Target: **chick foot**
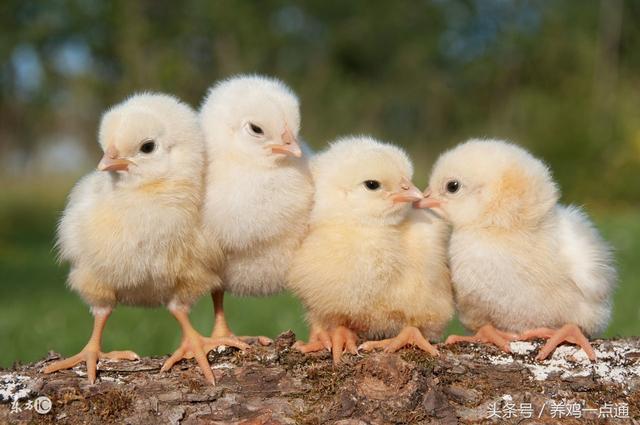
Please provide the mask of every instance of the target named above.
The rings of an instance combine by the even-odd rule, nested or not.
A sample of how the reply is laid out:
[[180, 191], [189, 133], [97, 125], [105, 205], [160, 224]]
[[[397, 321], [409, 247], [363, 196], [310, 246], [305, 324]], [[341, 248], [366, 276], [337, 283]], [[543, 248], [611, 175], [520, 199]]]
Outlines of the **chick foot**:
[[307, 344], [298, 342], [294, 347], [303, 353], [315, 352], [330, 348], [332, 352], [333, 363], [337, 364], [341, 361], [343, 353], [346, 351], [354, 355], [358, 355], [357, 338], [357, 334], [348, 328], [343, 326], [339, 326], [328, 332], [321, 329], [317, 329], [314, 335], [312, 330], [312, 336]]
[[300, 351], [305, 352], [320, 351], [323, 347], [329, 351], [331, 351], [332, 343], [330, 334], [323, 327], [316, 325], [312, 325], [311, 328], [309, 338], [309, 343], [305, 344], [301, 341], [297, 341], [293, 348], [300, 347]]
[[210, 351], [222, 345], [235, 347], [241, 349], [245, 349], [249, 346], [242, 342], [232, 338], [207, 338], [195, 332], [184, 336], [180, 346], [164, 363], [161, 369], [161, 372], [169, 371], [178, 361], [195, 358], [205, 377], [212, 385], [215, 385], [215, 378], [208, 363], [207, 354]]
[[511, 333], [501, 331], [495, 328], [491, 325], [485, 325], [478, 329], [475, 335], [471, 336], [466, 336], [452, 335], [447, 338], [444, 345], [454, 344], [460, 342], [467, 342], [478, 343], [493, 344], [505, 352], [510, 353], [511, 351], [510, 346], [510, 342], [518, 339], [518, 335]]
[[549, 339], [536, 356], [536, 360], [545, 360], [561, 343], [566, 342], [580, 346], [585, 352], [591, 361], [596, 361], [596, 354], [592, 346], [579, 327], [574, 324], [568, 324], [556, 330], [548, 328], [538, 328], [524, 332], [519, 339], [528, 340], [538, 338]]
[[129, 351], [114, 351], [106, 353], [100, 351], [100, 346], [90, 346], [89, 344], [79, 353], [66, 359], [58, 361], [45, 367], [42, 373], [49, 374], [58, 371], [72, 368], [82, 362], [86, 362], [87, 374], [90, 384], [96, 383], [97, 365], [98, 361], [103, 359], [118, 360], [139, 360], [139, 356], [135, 352]]
[[299, 340], [292, 347], [303, 353], [316, 352], [321, 350], [324, 348], [331, 352], [332, 343], [331, 338], [329, 334], [325, 329], [321, 327], [316, 325], [312, 325], [310, 330], [309, 341], [306, 345], [303, 341]]
[[375, 349], [384, 349], [385, 352], [391, 353], [396, 351], [405, 346], [410, 345], [416, 346], [433, 356], [437, 356], [440, 354], [434, 346], [424, 337], [419, 329], [415, 327], [409, 326], [402, 329], [400, 333], [396, 337], [377, 341], [368, 341], [360, 345], [359, 349], [366, 351], [371, 351]]
[[172, 368], [174, 364], [181, 360], [195, 358], [207, 381], [215, 386], [215, 378], [210, 367], [207, 357], [207, 353], [221, 345], [235, 347], [243, 350], [249, 347], [248, 345], [235, 339], [222, 337], [218, 338], [207, 338], [199, 334], [192, 326], [189, 320], [187, 312], [179, 309], [174, 309], [170, 311], [176, 318], [181, 326], [183, 334], [182, 342], [180, 346], [164, 363], [161, 369], [162, 373]]
[[112, 310], [102, 310], [94, 314], [94, 326], [92, 334], [89, 341], [80, 353], [66, 359], [55, 362], [42, 369], [43, 373], [48, 374], [61, 370], [69, 369], [82, 362], [86, 364], [88, 380], [92, 384], [96, 382], [97, 368], [97, 364], [100, 359], [121, 360], [139, 360], [139, 356], [134, 351], [114, 351], [106, 353], [101, 351], [101, 337], [108, 318]]
[[265, 336], [243, 336], [239, 337], [234, 334], [229, 327], [226, 321], [223, 304], [224, 292], [220, 291], [212, 292], [212, 296], [214, 308], [214, 328], [211, 335], [211, 339], [222, 338], [230, 338], [235, 340], [240, 343], [248, 343], [256, 341], [263, 346], [267, 346], [272, 344], [273, 340]]
[[219, 325], [217, 320], [213, 331], [211, 335], [211, 339], [225, 338], [236, 341], [239, 344], [243, 344], [247, 347], [242, 349], [250, 348], [248, 344], [257, 341], [260, 345], [265, 346], [269, 346], [274, 342], [271, 338], [264, 336], [237, 336], [225, 325]]

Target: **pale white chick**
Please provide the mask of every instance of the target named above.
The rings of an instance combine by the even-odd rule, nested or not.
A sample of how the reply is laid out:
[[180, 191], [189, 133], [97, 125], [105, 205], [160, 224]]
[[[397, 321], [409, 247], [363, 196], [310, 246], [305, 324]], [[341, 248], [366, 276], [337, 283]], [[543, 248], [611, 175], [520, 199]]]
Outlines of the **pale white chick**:
[[412, 208], [412, 203], [422, 198], [422, 194], [411, 182], [413, 167], [406, 153], [398, 147], [366, 137], [352, 137], [337, 140], [325, 151], [314, 158], [311, 165], [316, 191], [309, 232], [293, 261], [288, 281], [291, 288], [307, 308], [312, 334], [308, 344], [297, 343], [297, 347], [304, 352], [332, 348], [334, 363], [339, 361], [345, 349], [354, 355], [359, 334], [367, 338], [388, 338], [381, 341], [366, 342], [359, 347], [365, 350], [379, 348], [394, 351], [408, 344], [415, 345], [435, 356], [437, 351], [426, 338], [437, 338], [454, 313], [453, 298], [446, 258], [447, 224], [433, 214]]
[[461, 323], [477, 334], [471, 337], [451, 336], [446, 342], [468, 341], [492, 343], [509, 352], [509, 341], [518, 338], [529, 339], [540, 337], [550, 339], [538, 354], [537, 359], [545, 359], [563, 341], [580, 345], [593, 361], [596, 355], [585, 335], [596, 335], [607, 327], [611, 311], [611, 295], [617, 277], [610, 248], [601, 238], [585, 214], [577, 207], [558, 205], [559, 192], [546, 165], [518, 146], [503, 141], [487, 140], [471, 140], [443, 154], [435, 164], [422, 207], [433, 208], [451, 222], [453, 229], [449, 250], [451, 271]]
[[[166, 306], [179, 322], [183, 333], [182, 346], [165, 362], [164, 371], [181, 358], [195, 356], [206, 378], [213, 383], [214, 378], [204, 353], [221, 342], [204, 338], [191, 326], [188, 315], [189, 308], [200, 296], [220, 286], [220, 280], [216, 272], [222, 268], [223, 254], [219, 246], [204, 240], [200, 233], [204, 178], [204, 144], [196, 113], [171, 95], [144, 93], [133, 96], [109, 110], [102, 117], [99, 132], [99, 141], [104, 153], [97, 170], [80, 180], [72, 192], [58, 228], [58, 246], [61, 258], [71, 263], [68, 284], [90, 305], [94, 320], [93, 334], [85, 347], [78, 355], [47, 366], [43, 372], [49, 373], [86, 362], [89, 381], [95, 382], [97, 362], [101, 358], [133, 359], [138, 357], [130, 351], [101, 353], [101, 336], [108, 317], [117, 304], [144, 306]], [[235, 341], [224, 340], [231, 346]]]
[[[300, 127], [299, 102], [294, 93], [282, 82], [266, 77], [241, 75], [218, 83], [211, 88], [200, 110], [200, 122], [204, 131], [209, 161], [207, 169], [204, 221], [207, 237], [220, 241], [226, 257], [226, 265], [222, 276], [223, 286], [212, 291], [216, 323], [211, 336], [234, 337], [226, 322], [223, 307], [224, 291], [241, 296], [265, 296], [282, 291], [292, 256], [306, 232], [313, 194], [313, 186], [306, 159], [302, 158], [302, 151], [297, 140]], [[271, 340], [259, 336], [260, 343], [268, 344]]]

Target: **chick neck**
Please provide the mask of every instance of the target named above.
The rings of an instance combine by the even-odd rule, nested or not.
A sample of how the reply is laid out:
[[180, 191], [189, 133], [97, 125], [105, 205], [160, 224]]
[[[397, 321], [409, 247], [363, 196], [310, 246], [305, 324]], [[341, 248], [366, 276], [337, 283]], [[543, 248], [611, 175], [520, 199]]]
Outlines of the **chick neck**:
[[393, 227], [401, 225], [407, 219], [408, 213], [403, 210], [394, 213], [381, 216], [355, 216], [347, 212], [342, 213], [337, 211], [332, 212], [324, 211], [319, 207], [312, 210], [310, 221], [311, 225], [319, 226], [332, 225], [343, 226], [343, 225], [373, 228], [378, 227]]
[[200, 193], [204, 187], [204, 173], [202, 167], [185, 167], [180, 170], [169, 172], [164, 172], [153, 176], [149, 176], [138, 173], [133, 170], [126, 172], [108, 172], [109, 181], [113, 190], [132, 190], [144, 193], [158, 195], [162, 194], [181, 195], [189, 195], [195, 192]]

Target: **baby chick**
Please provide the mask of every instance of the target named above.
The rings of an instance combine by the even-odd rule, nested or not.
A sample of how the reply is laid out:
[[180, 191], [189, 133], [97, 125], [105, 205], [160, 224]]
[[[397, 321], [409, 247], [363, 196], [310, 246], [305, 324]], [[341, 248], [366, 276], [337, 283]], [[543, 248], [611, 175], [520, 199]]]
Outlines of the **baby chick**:
[[470, 140], [443, 154], [435, 165], [425, 197], [419, 206], [433, 208], [449, 220], [453, 226], [449, 252], [456, 301], [462, 323], [477, 334], [471, 337], [451, 336], [446, 342], [468, 341], [492, 343], [509, 352], [509, 340], [516, 339], [519, 332], [524, 339], [539, 337], [550, 339], [537, 355], [538, 359], [544, 359], [563, 341], [580, 345], [593, 361], [596, 356], [584, 333], [593, 336], [606, 328], [611, 313], [611, 293], [616, 281], [616, 273], [609, 247], [600, 237], [584, 213], [576, 207], [558, 205], [559, 192], [546, 165], [518, 146], [501, 141]]
[[426, 338], [437, 338], [453, 314], [453, 299], [446, 258], [447, 224], [435, 216], [412, 208], [411, 203], [422, 199], [422, 194], [410, 181], [413, 171], [409, 158], [400, 148], [365, 137], [349, 137], [334, 142], [329, 149], [313, 158], [311, 168], [316, 189], [314, 206], [311, 215], [309, 232], [293, 261], [288, 281], [292, 290], [304, 302], [312, 328], [312, 335], [308, 344], [297, 344], [302, 352], [317, 351], [331, 346], [335, 362], [339, 362], [344, 350], [356, 353], [357, 333], [369, 338], [388, 338], [381, 341], [366, 342], [359, 347], [365, 350], [379, 348], [394, 351], [408, 344], [416, 345], [434, 356], [438, 353]]
[[[200, 121], [205, 134], [206, 148], [209, 155], [204, 216], [205, 227], [208, 237], [219, 241], [226, 256], [226, 264], [222, 278], [223, 286], [212, 291], [216, 324], [211, 336], [234, 337], [225, 320], [223, 308], [223, 291], [242, 296], [266, 296], [282, 290], [291, 259], [306, 231], [313, 193], [312, 181], [297, 138], [300, 125], [300, 115], [298, 99], [286, 85], [277, 80], [260, 76], [246, 76], [242, 75], [221, 82], [212, 87], [201, 108]], [[271, 340], [259, 336], [261, 344], [268, 344]]]
[[[204, 150], [203, 137], [194, 111], [174, 97], [162, 94], [144, 93], [133, 96], [103, 114], [99, 131], [99, 143], [105, 153], [96, 171], [81, 179], [72, 192], [58, 228], [58, 246], [61, 259], [71, 262], [69, 285], [90, 305], [94, 320], [93, 332], [87, 345], [79, 354], [45, 367], [45, 373], [66, 369], [85, 361], [90, 382], [95, 382], [97, 362], [101, 358], [119, 359], [135, 359], [136, 355], [130, 351], [106, 353], [101, 352], [102, 331], [113, 308], [118, 304], [145, 306], [165, 305], [179, 322], [183, 333], [183, 344], [164, 364], [163, 371], [182, 358], [195, 356], [206, 378], [213, 383], [214, 378], [204, 352], [221, 342], [204, 338], [191, 326], [188, 315], [189, 308], [200, 296], [221, 285], [216, 271], [222, 268], [223, 252], [209, 240], [205, 250], [205, 242], [199, 232], [203, 196], [204, 174]], [[231, 346], [235, 341], [224, 340]]]

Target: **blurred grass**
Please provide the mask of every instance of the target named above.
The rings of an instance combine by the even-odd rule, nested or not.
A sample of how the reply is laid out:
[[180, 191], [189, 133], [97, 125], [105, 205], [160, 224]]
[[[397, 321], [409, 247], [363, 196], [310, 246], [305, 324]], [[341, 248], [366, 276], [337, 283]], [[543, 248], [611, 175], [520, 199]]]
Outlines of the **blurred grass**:
[[[0, 298], [0, 367], [9, 367], [14, 361], [27, 362], [43, 357], [48, 350], [55, 350], [67, 356], [75, 353], [85, 345], [91, 329], [91, 318], [87, 308], [76, 295], [68, 290], [65, 285], [67, 266], [57, 264], [52, 250], [56, 223], [72, 184], [67, 179], [32, 182], [0, 181]], [[640, 264], [636, 255], [640, 250], [640, 211], [631, 208], [617, 207], [589, 211], [604, 235], [616, 248], [620, 272], [620, 285], [615, 297], [614, 318], [605, 336], [628, 336], [640, 334]], [[166, 310], [119, 307], [114, 313], [107, 326], [102, 347], [107, 351], [117, 349], [132, 349], [142, 355], [159, 355], [168, 353], [178, 346], [180, 336], [178, 326]], [[307, 338], [302, 306], [290, 295], [285, 294], [264, 299], [227, 297], [226, 309], [230, 323], [235, 332], [242, 335], [265, 335], [273, 337], [284, 330], [291, 329], [301, 338]], [[207, 334], [212, 327], [212, 311], [210, 298], [205, 297], [193, 307], [192, 316], [194, 327]], [[457, 320], [449, 327], [449, 332], [462, 332]]]

